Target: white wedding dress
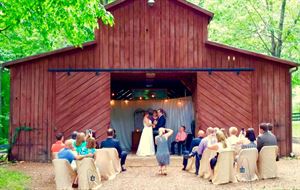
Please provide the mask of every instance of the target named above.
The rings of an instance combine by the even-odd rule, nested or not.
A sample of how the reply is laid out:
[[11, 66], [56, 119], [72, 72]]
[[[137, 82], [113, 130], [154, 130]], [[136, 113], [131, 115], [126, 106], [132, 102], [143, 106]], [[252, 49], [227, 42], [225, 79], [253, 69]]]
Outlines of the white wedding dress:
[[[147, 125], [144, 121], [144, 126], [140, 140], [137, 152], [136, 154], [139, 156], [148, 156], [155, 155], [154, 141], [153, 138], [153, 131], [152, 126], [147, 126]], [[151, 124], [151, 120], [149, 120], [150, 125]]]

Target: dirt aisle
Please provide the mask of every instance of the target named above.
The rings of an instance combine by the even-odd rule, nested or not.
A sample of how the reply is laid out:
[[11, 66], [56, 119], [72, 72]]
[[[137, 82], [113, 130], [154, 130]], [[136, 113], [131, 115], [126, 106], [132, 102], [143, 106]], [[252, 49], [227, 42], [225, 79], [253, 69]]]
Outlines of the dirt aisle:
[[[300, 189], [300, 181], [297, 180], [300, 175], [300, 160], [291, 160], [283, 159], [278, 162], [278, 170], [279, 178], [270, 180], [263, 180], [250, 183], [238, 183], [219, 186], [212, 185], [211, 183], [198, 177], [191, 173], [181, 171], [181, 158], [177, 157], [171, 157], [171, 165], [168, 169], [168, 176], [159, 176], [157, 173], [158, 168], [154, 157], [141, 159], [135, 157], [129, 156], [127, 163], [127, 171], [118, 175], [114, 180], [108, 181], [103, 181], [102, 190], [141, 190], [145, 189], [154, 190], [163, 190], [167, 189], [172, 190], [215, 189]], [[10, 169], [22, 171], [33, 178], [30, 184], [30, 189], [36, 189], [51, 190], [55, 189], [53, 167], [51, 163], [31, 163], [26, 162], [9, 166]]]

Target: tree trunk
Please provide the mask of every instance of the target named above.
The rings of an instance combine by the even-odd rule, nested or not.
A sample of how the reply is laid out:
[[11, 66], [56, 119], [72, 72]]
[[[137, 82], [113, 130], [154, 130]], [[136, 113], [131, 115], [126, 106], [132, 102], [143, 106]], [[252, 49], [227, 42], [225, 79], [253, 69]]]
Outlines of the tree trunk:
[[275, 56], [277, 57], [281, 57], [282, 48], [283, 42], [282, 38], [283, 32], [284, 20], [285, 16], [286, 4], [286, 0], [282, 0], [281, 9], [279, 25], [278, 30], [278, 38], [277, 47], [275, 52]]

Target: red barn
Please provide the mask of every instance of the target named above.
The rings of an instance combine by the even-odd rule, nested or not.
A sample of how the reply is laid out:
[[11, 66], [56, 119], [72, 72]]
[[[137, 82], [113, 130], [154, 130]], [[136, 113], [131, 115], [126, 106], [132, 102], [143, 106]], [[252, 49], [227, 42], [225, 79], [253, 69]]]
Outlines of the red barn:
[[[11, 73], [11, 137], [17, 127], [24, 126], [32, 127], [33, 131], [22, 131], [12, 151], [12, 156], [20, 160], [41, 161], [50, 159], [50, 149], [57, 131], [63, 132], [68, 136], [74, 130], [84, 131], [92, 127], [97, 133], [97, 140], [106, 138], [106, 129], [111, 125], [111, 99], [122, 100], [128, 99], [135, 100], [131, 89], [151, 89], [151, 85], [147, 86], [149, 80], [153, 82], [158, 81], [160, 86], [154, 88], [167, 89], [166, 98], [170, 99], [187, 96], [192, 96], [193, 112], [197, 129], [205, 129], [210, 126], [227, 128], [234, 125], [240, 128], [246, 128], [253, 127], [257, 133], [259, 122], [270, 122], [274, 124], [273, 132], [277, 135], [281, 155], [288, 155], [291, 151], [292, 138], [291, 129], [291, 69], [297, 66], [296, 63], [216, 43], [208, 40], [208, 24], [213, 17], [212, 13], [183, 0], [156, 0], [154, 4], [150, 6], [146, 0], [119, 0], [105, 7], [115, 16], [115, 25], [111, 27], [101, 25], [100, 29], [95, 31], [95, 41], [84, 44], [82, 48], [70, 47], [5, 63], [4, 66], [10, 69]], [[130, 90], [128, 94], [121, 93], [120, 97], [114, 97], [114, 93], [119, 93], [126, 88]]]

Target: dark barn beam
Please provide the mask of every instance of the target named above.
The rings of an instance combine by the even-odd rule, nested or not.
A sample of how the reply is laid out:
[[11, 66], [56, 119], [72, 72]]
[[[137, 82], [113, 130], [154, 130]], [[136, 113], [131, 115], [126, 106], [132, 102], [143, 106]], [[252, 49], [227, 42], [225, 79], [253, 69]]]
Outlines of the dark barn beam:
[[93, 72], [97, 73], [104, 72], [209, 72], [207, 73], [211, 74], [214, 72], [235, 72], [238, 74], [241, 72], [250, 72], [256, 70], [253, 68], [162, 68], [115, 68], [111, 68], [107, 69], [103, 68], [77, 68], [79, 69], [71, 68], [49, 68], [48, 71], [51, 72], [65, 72], [69, 73], [76, 72]]

